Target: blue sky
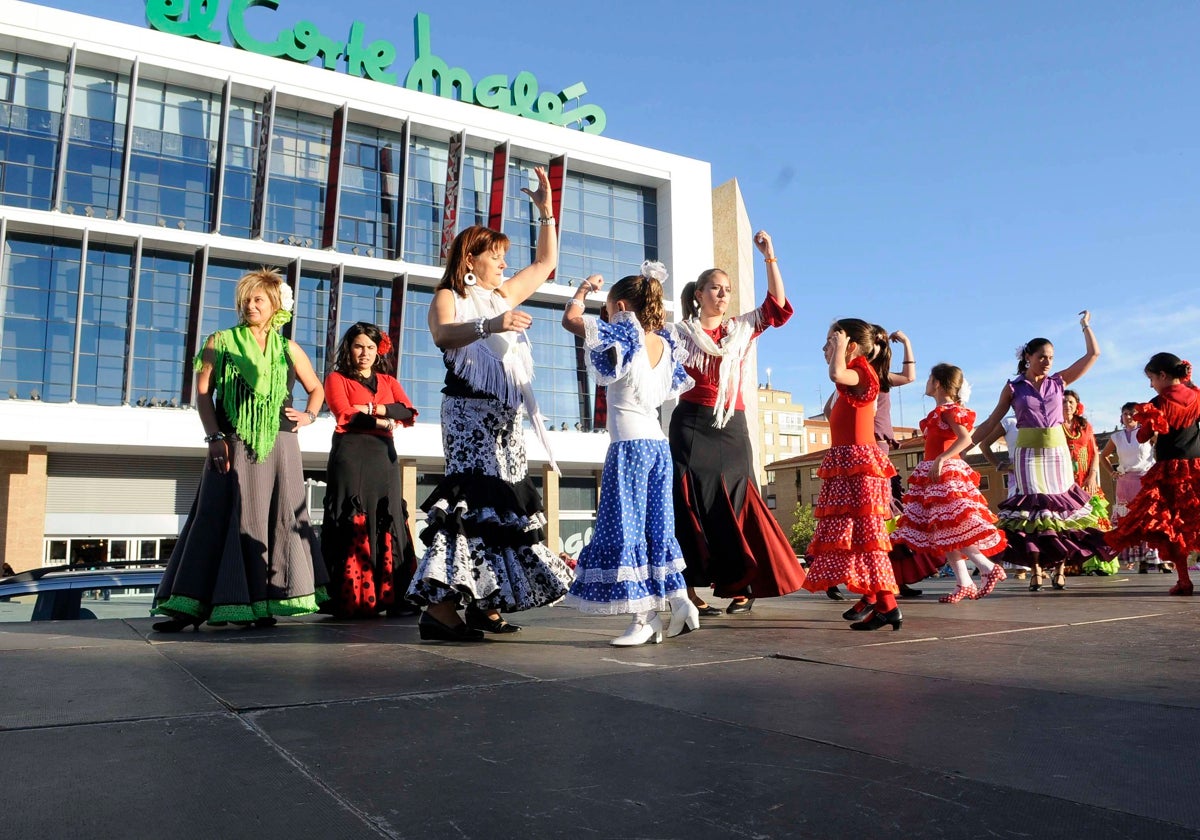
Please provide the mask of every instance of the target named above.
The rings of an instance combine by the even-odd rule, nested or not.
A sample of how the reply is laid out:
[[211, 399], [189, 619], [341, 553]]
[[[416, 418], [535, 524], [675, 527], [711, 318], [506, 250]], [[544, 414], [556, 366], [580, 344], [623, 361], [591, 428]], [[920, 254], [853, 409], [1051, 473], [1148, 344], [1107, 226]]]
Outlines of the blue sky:
[[[815, 411], [829, 387], [820, 350], [830, 319], [853, 315], [906, 331], [914, 342], [922, 382], [932, 363], [960, 364], [974, 388], [971, 406], [986, 415], [1015, 364], [1015, 348], [1033, 336], [1049, 336], [1063, 368], [1084, 350], [1076, 312], [1089, 307], [1104, 355], [1078, 388], [1098, 429], [1113, 428], [1120, 403], [1152, 396], [1140, 369], [1151, 353], [1165, 349], [1200, 362], [1200, 49], [1200, 6], [1193, 2], [803, 2], [708, 4], [657, 1], [510, 5], [463, 0], [452, 4], [280, 0], [279, 20], [307, 19], [340, 38], [354, 19], [368, 22], [368, 37], [393, 41], [404, 69], [410, 62], [412, 15], [428, 12], [436, 53], [475, 76], [529, 69], [547, 90], [582, 80], [608, 115], [607, 136], [710, 161], [715, 185], [737, 177], [754, 225], [771, 231], [796, 314], [788, 325], [761, 338], [759, 381], [770, 365], [773, 384]], [[141, 0], [52, 0], [48, 5], [140, 25], [145, 11]], [[931, 405], [917, 382], [896, 392], [906, 424], [913, 425]]]

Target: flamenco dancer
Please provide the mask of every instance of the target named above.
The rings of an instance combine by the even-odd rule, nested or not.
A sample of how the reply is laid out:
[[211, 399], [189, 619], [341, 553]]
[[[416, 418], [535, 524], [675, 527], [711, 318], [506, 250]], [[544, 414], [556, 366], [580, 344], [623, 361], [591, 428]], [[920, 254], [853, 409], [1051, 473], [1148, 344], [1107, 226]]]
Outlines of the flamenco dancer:
[[762, 499], [757, 486], [741, 386], [744, 360], [753, 342], [766, 328], [782, 326], [792, 315], [770, 236], [760, 230], [753, 239], [767, 266], [768, 294], [761, 307], [741, 315], [726, 318], [732, 288], [728, 277], [721, 269], [709, 269], [683, 288], [681, 303], [685, 319], [675, 326], [687, 356], [685, 368], [696, 384], [682, 396], [670, 419], [669, 441], [674, 463], [674, 498], [676, 535], [686, 560], [689, 597], [705, 617], [721, 613], [694, 592], [697, 586], [712, 586], [716, 596], [733, 598], [725, 612], [734, 614], [750, 612], [755, 598], [785, 595], [800, 588], [805, 574], [789, 542]]
[[333, 370], [326, 378], [324, 388], [328, 406], [337, 423], [328, 458], [322, 550], [330, 575], [328, 611], [339, 617], [369, 617], [385, 611], [388, 616], [413, 615], [419, 611], [403, 597], [417, 563], [410, 536], [393, 433], [397, 425], [412, 426], [418, 414], [398, 381], [389, 375], [391, 339], [374, 324], [359, 321], [348, 328], [337, 349]]
[[[1115, 525], [1128, 511], [1128, 506], [1140, 490], [1143, 477], [1153, 465], [1155, 436], [1152, 431], [1144, 442], [1138, 439], [1138, 422], [1135, 416], [1138, 402], [1127, 402], [1122, 406], [1120, 417], [1121, 428], [1112, 434], [1100, 454], [1100, 462], [1109, 472], [1115, 484], [1115, 503], [1113, 507], [1113, 521]], [[1148, 573], [1150, 565], [1160, 567], [1163, 572], [1172, 571], [1169, 567], [1161, 564], [1157, 552], [1142, 542], [1122, 551], [1121, 558], [1141, 574]], [[1117, 457], [1117, 466], [1113, 466], [1110, 459], [1114, 453]]]
[[1178, 576], [1177, 582], [1169, 591], [1170, 595], [1190, 596], [1194, 593], [1187, 560], [1190, 551], [1200, 550], [1200, 391], [1192, 381], [1191, 364], [1165, 351], [1152, 356], [1144, 370], [1158, 396], [1135, 409], [1135, 417], [1140, 423], [1137, 432], [1138, 441], [1148, 441], [1156, 432], [1155, 453], [1156, 461], [1142, 479], [1141, 488], [1116, 526], [1107, 536], [1110, 544], [1119, 549], [1131, 548], [1144, 541], [1157, 549], [1162, 560], [1173, 563]]
[[[511, 633], [521, 629], [500, 615], [550, 604], [564, 595], [573, 577], [568, 565], [542, 543], [545, 516], [540, 495], [529, 477], [522, 423], [528, 410], [535, 433], [545, 435], [545, 424], [532, 389], [533, 359], [524, 331], [532, 325], [532, 316], [516, 308], [544, 283], [558, 261], [551, 190], [545, 170], [537, 168], [538, 191], [526, 189], [541, 217], [534, 263], [506, 279], [504, 273], [509, 240], [503, 233], [473, 225], [457, 235], [429, 312], [429, 326], [435, 345], [442, 349], [447, 370], [441, 410], [446, 475], [422, 505], [428, 516], [422, 536], [426, 548], [408, 592], [409, 600], [427, 607], [418, 625], [423, 640], [482, 641], [486, 633]], [[456, 613], [459, 603], [466, 603], [465, 620]]]
[[1029, 590], [1038, 591], [1042, 585], [1044, 567], [1053, 566], [1052, 587], [1065, 590], [1064, 564], [1073, 559], [1083, 560], [1096, 554], [1108, 560], [1114, 553], [1106, 544], [1087, 492], [1074, 482], [1070, 454], [1063, 428], [1063, 393], [1066, 386], [1082, 377], [1099, 358], [1100, 350], [1090, 323], [1090, 313], [1082, 311], [1080, 321], [1086, 344], [1085, 354], [1060, 373], [1051, 373], [1055, 348], [1047, 338], [1033, 338], [1018, 351], [1018, 376], [1006, 384], [990, 417], [974, 431], [973, 440], [977, 443], [990, 437], [1011, 405], [1018, 425], [1017, 445], [1011, 461], [1018, 491], [1000, 504], [999, 527], [1004, 530], [1009, 542], [1008, 561], [1031, 569]]
[[829, 329], [823, 351], [838, 393], [830, 413], [831, 445], [817, 473], [823, 480], [814, 513], [818, 524], [808, 552], [810, 562], [804, 588], [818, 593], [843, 583], [872, 609], [868, 618], [850, 624], [851, 630], [870, 631], [888, 625], [899, 631], [903, 617], [894, 597], [898, 590], [888, 555], [891, 547], [885, 524], [890, 512], [890, 479], [896, 470], [883, 455], [874, 438], [874, 413], [880, 382], [868, 359], [876, 352], [871, 325], [857, 318], [835, 320]]
[[[996, 519], [978, 488], [980, 477], [960, 455], [973, 445], [970, 434], [976, 414], [962, 405], [969, 392], [960, 368], [946, 363], [933, 366], [924, 392], [936, 401], [935, 407], [920, 424], [924, 439], [924, 457], [910, 476], [902, 514], [892, 537], [893, 542], [908, 546], [917, 555], [945, 558], [955, 572], [958, 584], [953, 592], [939, 599], [941, 603], [957, 603], [965, 598], [975, 600], [986, 596], [1007, 576], [1001, 565], [986, 558], [1004, 551], [1007, 544], [1006, 536], [995, 525]], [[967, 569], [967, 558], [980, 570], [982, 586], [976, 587]]]
[[[1075, 483], [1080, 486], [1088, 493], [1092, 510], [1097, 518], [1097, 529], [1107, 532], [1112, 527], [1109, 518], [1109, 505], [1100, 484], [1099, 473], [1099, 450], [1092, 425], [1084, 414], [1085, 408], [1077, 391], [1066, 389], [1063, 402], [1064, 420], [1063, 427], [1071, 457], [1071, 464]], [[1094, 555], [1084, 561], [1077, 572], [1088, 575], [1110, 576], [1119, 572], [1119, 561], [1115, 558], [1108, 559], [1098, 555]]]
[[610, 643], [615, 646], [631, 646], [663, 640], [663, 627], [657, 611], [670, 608], [672, 615], [667, 637], [699, 628], [699, 611], [687, 596], [683, 555], [674, 534], [671, 455], [658, 415], [659, 406], [693, 384], [681, 365], [684, 353], [666, 328], [662, 286], [669, 276], [661, 262], [644, 262], [639, 274], [625, 277], [614, 285], [605, 304], [609, 322], [583, 314], [586, 292], [599, 290], [603, 282], [599, 274], [587, 278], [567, 305], [562, 326], [584, 340], [585, 360], [596, 383], [607, 387], [607, 427], [610, 434], [594, 535], [580, 554], [566, 602], [587, 614], [633, 614], [628, 630]]

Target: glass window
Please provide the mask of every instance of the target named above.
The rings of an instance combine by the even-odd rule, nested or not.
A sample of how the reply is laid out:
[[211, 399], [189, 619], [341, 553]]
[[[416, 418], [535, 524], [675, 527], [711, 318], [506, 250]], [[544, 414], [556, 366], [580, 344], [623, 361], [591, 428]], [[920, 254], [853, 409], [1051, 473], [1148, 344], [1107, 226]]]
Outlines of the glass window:
[[396, 237], [400, 208], [400, 167], [402, 163], [403, 138], [400, 133], [351, 124], [348, 128], [342, 167], [340, 210], [337, 235], [337, 249], [342, 252], [391, 259], [398, 257]]
[[235, 98], [231, 100], [228, 122], [222, 206], [221, 233], [225, 235], [246, 238], [251, 236], [254, 190], [257, 167], [258, 149], [257, 138], [262, 111], [261, 103]]
[[[326, 347], [329, 297], [332, 281], [331, 272], [302, 271], [294, 313], [292, 338], [308, 356], [318, 377], [323, 380], [330, 368], [332, 360], [326, 359]], [[298, 401], [304, 393], [303, 387], [297, 382], [292, 395]]]
[[374, 324], [386, 333], [390, 316], [391, 294], [391, 282], [347, 277], [343, 279], [341, 304], [338, 315], [339, 321], [337, 333], [339, 339], [352, 324], [361, 321]]
[[0, 389], [16, 391], [20, 398], [35, 397], [49, 401], [69, 402], [79, 282], [80, 248], [77, 243], [30, 237], [10, 236], [5, 244], [4, 270], [0, 282]]
[[134, 336], [132, 376], [129, 399], [137, 405], [151, 400], [166, 401], [180, 398], [182, 384], [191, 371], [190, 360], [185, 358], [185, 347], [191, 291], [191, 261], [188, 257], [163, 253], [145, 252], [142, 258], [139, 280], [137, 319]]
[[0, 51], [0, 203], [43, 210], [50, 209], [57, 156], [65, 80], [65, 68], [63, 63]]
[[218, 130], [219, 98], [212, 94], [150, 81], [140, 81], [137, 90], [126, 216], [129, 221], [199, 231], [210, 230]]
[[769, 433], [764, 433], [764, 443], [767, 445], [773, 445], [774, 441], [774, 437], [773, 434], [768, 432]]
[[80, 214], [91, 214], [103, 218], [114, 218], [118, 207], [128, 95], [128, 79], [122, 74], [77, 67], [73, 78], [64, 197], [64, 210]]
[[464, 156], [463, 171], [460, 178], [461, 194], [458, 221], [458, 231], [474, 225], [486, 226], [488, 222], [492, 167], [492, 153], [478, 150], [468, 149]]
[[766, 502], [767, 508], [771, 510], [775, 510], [777, 506], [777, 497], [773, 494], [769, 494], [766, 498]]
[[979, 489], [982, 491], [986, 491], [990, 489], [990, 476], [985, 475], [980, 476]]
[[561, 249], [558, 277], [569, 282], [596, 272], [615, 279], [638, 272], [643, 259], [658, 259], [657, 236], [657, 195], [653, 188], [630, 185], [595, 176], [568, 174], [564, 187], [560, 245]]
[[441, 352], [434, 346], [429, 332], [427, 318], [433, 295], [433, 289], [409, 286], [404, 304], [398, 378], [420, 415], [420, 422], [440, 423], [441, 391], [444, 385], [445, 369]]
[[271, 173], [268, 183], [264, 237], [267, 241], [312, 247], [321, 244], [332, 126], [330, 119], [302, 113], [296, 110], [277, 108], [272, 129]]
[[594, 388], [583, 361], [582, 340], [561, 329], [562, 305], [526, 301], [521, 308], [532, 316], [533, 323], [529, 331], [536, 374], [534, 388], [542, 412], [553, 429], [591, 431], [591, 408], [593, 404]]
[[448, 144], [415, 136], [410, 138], [408, 173], [407, 214], [404, 236], [404, 258], [409, 261], [430, 265], [438, 265], [440, 261], [441, 228], [448, 154]]
[[240, 320], [236, 307], [235, 289], [238, 281], [247, 273], [261, 267], [261, 262], [242, 263], [233, 261], [210, 260], [204, 285], [203, 306], [200, 335], [201, 347], [210, 334], [219, 330], [236, 326]]
[[776, 479], [775, 476], [775, 472], [768, 470], [766, 473], [766, 482], [769, 484], [774, 483]]
[[591, 476], [576, 477], [564, 476], [559, 481], [559, 509], [565, 511], [589, 511], [594, 512], [597, 508], [599, 495], [596, 479]]
[[132, 255], [131, 250], [94, 244], [88, 249], [80, 336], [77, 402], [84, 404], [116, 405], [123, 403], [127, 333], [132, 275]]

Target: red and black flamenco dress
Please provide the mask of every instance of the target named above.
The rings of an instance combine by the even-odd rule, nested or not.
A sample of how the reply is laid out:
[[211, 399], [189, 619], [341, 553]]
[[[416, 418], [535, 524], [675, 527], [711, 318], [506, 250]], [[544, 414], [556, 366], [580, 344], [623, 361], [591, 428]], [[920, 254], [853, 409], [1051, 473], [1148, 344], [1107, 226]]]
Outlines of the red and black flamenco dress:
[[856, 356], [847, 366], [860, 374], [860, 384], [853, 389], [838, 384], [838, 396], [830, 413], [831, 445], [818, 471], [822, 484], [814, 512], [817, 522], [816, 532], [808, 550], [809, 566], [804, 588], [813, 592], [823, 592], [830, 587], [844, 584], [851, 591], [861, 595], [898, 591], [889, 552], [892, 547], [886, 528], [891, 506], [890, 478], [896, 471], [875, 442], [873, 426], [878, 379], [865, 358]]
[[1150, 402], [1138, 406], [1135, 415], [1139, 422], [1138, 441], [1145, 442], [1156, 432], [1155, 454], [1156, 462], [1143, 477], [1140, 491], [1129, 504], [1128, 511], [1106, 535], [1109, 544], [1119, 550], [1136, 546], [1144, 542], [1157, 549], [1164, 558], [1180, 562], [1192, 551], [1200, 550], [1200, 391], [1190, 382], [1173, 386]]

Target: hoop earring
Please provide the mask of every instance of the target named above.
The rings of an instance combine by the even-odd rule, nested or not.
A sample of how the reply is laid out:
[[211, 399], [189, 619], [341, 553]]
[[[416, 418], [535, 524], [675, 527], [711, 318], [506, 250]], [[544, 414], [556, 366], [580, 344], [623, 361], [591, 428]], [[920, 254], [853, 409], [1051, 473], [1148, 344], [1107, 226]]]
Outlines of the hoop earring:
[[464, 276], [463, 280], [464, 284], [468, 286], [474, 286], [478, 283], [478, 278], [470, 271]]

